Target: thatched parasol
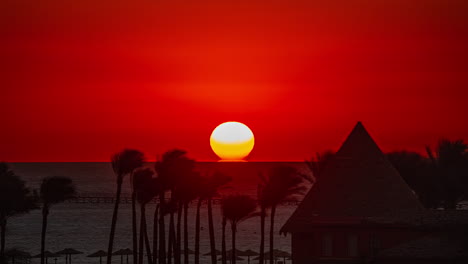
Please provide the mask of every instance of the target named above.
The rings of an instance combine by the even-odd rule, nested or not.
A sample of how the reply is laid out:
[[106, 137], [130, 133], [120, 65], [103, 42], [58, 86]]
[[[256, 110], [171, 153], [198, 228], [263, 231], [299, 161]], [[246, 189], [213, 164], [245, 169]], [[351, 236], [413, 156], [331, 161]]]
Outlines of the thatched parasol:
[[128, 256], [133, 254], [133, 251], [131, 249], [127, 248], [126, 249], [122, 249], [118, 250], [111, 255], [114, 255], [119, 256], [120, 254], [121, 258], [121, 264], [123, 263], [123, 256], [126, 256], [126, 263], [128, 264]]
[[[46, 264], [48, 263], [48, 258], [54, 258], [56, 264], [57, 261], [57, 258], [61, 256], [58, 254], [53, 253], [49, 251], [44, 251], [44, 255], [45, 261]], [[41, 254], [39, 254], [34, 256], [32, 257], [34, 258], [41, 258]]]
[[241, 251], [241, 253], [237, 255], [240, 256], [246, 256], [248, 259], [248, 264], [250, 264], [250, 257], [253, 256], [258, 256], [259, 254], [259, 253], [249, 249], [245, 251]]
[[96, 258], [99, 257], [99, 260], [100, 264], [102, 264], [102, 257], [107, 257], [107, 252], [103, 251], [104, 250], [100, 250], [87, 256], [88, 257], [92, 258]]
[[16, 249], [12, 249], [5, 252], [5, 256], [6, 256], [9, 258], [11, 258], [13, 264], [15, 263], [15, 259], [17, 258], [22, 259], [27, 259], [31, 258], [31, 257], [30, 253]]
[[72, 248], [66, 248], [60, 251], [56, 252], [56, 254], [63, 255], [65, 255], [66, 259], [66, 263], [71, 264], [71, 255], [82, 254], [83, 254], [83, 252], [76, 250]]

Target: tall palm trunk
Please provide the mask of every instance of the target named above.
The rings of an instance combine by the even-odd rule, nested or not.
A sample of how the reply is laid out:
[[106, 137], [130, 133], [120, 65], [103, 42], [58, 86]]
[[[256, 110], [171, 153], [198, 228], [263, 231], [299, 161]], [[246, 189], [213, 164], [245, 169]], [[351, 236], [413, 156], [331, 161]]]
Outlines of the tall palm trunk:
[[41, 241], [41, 264], [44, 264], [45, 262], [45, 258], [44, 254], [45, 250], [45, 244], [46, 234], [47, 224], [49, 209], [47, 204], [45, 204], [43, 205], [42, 216], [42, 222]]
[[6, 262], [5, 255], [5, 245], [6, 227], [6, 222], [7, 224], [5, 217], [1, 216], [0, 219], [0, 240], [1, 240], [0, 244], [0, 262], [1, 264], [3, 260], [4, 261]]
[[275, 219], [276, 205], [274, 205], [271, 207], [270, 226], [270, 250], [269, 254], [270, 260], [270, 264], [273, 264], [274, 262], [274, 223]]
[[[137, 222], [136, 215], [136, 193], [133, 186], [133, 177], [130, 177], [130, 178], [132, 182], [132, 231], [133, 251], [133, 263], [138, 263], [140, 262], [136, 262], [139, 260], [138, 255], [138, 244], [137, 235], [138, 237], [137, 230], [137, 225], [136, 220]], [[141, 226], [140, 229], [141, 231]]]
[[181, 250], [180, 252], [181, 246], [181, 227], [182, 215], [182, 211], [183, 205], [182, 207], [182, 202], [179, 201], [178, 205], [177, 224], [177, 228], [175, 252], [175, 264], [181, 264]]
[[211, 260], [212, 264], [216, 264], [217, 262], [217, 256], [215, 251], [216, 251], [215, 241], [214, 226], [212, 208], [212, 198], [210, 197], [207, 202], [208, 212], [209, 232], [210, 243], [211, 255]]
[[[117, 220], [119, 206], [121, 194], [123, 175], [118, 175], [117, 180], [117, 184], [116, 199], [115, 201], [113, 213], [111, 227], [109, 238], [108, 248], [107, 255], [107, 259], [106, 264], [111, 264], [112, 260], [113, 245]], [[45, 264], [42, 261], [41, 259], [41, 264]], [[43, 252], [40, 253], [43, 254]]]
[[158, 226], [159, 208], [159, 204], [157, 204], [154, 212], [153, 225], [153, 263], [155, 264], [157, 263], [158, 255]]
[[232, 246], [231, 261], [232, 264], [236, 264], [236, 225], [235, 223], [231, 223]]
[[225, 233], [226, 229], [226, 219], [227, 218], [223, 217], [222, 224], [222, 264], [226, 264], [226, 237]]
[[144, 250], [144, 243], [145, 225], [145, 205], [143, 204], [141, 204], [140, 209], [140, 227], [139, 242], [139, 246], [138, 253], [139, 251], [138, 260], [137, 264], [143, 264], [144, 253], [143, 248]]
[[165, 244], [166, 246], [165, 239], [165, 228], [164, 213], [166, 209], [165, 208], [165, 200], [164, 193], [163, 191], [160, 195], [160, 211], [161, 211], [159, 219], [159, 264], [166, 264], [166, 249]]
[[202, 200], [200, 197], [198, 200], [196, 212], [195, 232], [195, 264], [199, 264], [200, 246], [200, 211]]
[[184, 202], [184, 264], [188, 264], [189, 263], [188, 252], [188, 202]]
[[263, 206], [261, 206], [260, 220], [261, 228], [260, 232], [261, 234], [260, 243], [259, 264], [263, 264], [264, 263], [264, 259], [265, 235], [265, 224], [266, 212], [266, 208]]
[[171, 264], [172, 262], [174, 248], [175, 240], [175, 232], [174, 217], [174, 213], [172, 209], [171, 207], [169, 229], [168, 245], [168, 249], [167, 264]]
[[144, 234], [145, 238], [145, 245], [146, 249], [147, 257], [148, 264], [152, 264], [154, 263], [152, 259], [152, 254], [151, 250], [150, 245], [148, 234], [148, 230], [146, 220], [145, 221], [145, 230]]

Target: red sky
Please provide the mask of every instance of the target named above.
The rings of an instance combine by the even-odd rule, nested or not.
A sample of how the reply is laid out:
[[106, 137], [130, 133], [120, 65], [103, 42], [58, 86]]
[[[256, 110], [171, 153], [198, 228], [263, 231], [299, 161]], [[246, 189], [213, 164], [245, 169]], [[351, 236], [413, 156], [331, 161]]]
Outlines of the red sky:
[[468, 139], [468, 2], [451, 0], [361, 0], [277, 1], [249, 0], [231, 1], [207, 0], [189, 1], [167, 0], [128, 1], [118, 0], [3, 0], [0, 4], [0, 76], [1, 98], [0, 161], [107, 161], [112, 153], [126, 147], [142, 149], [152, 160], [158, 154], [175, 147], [186, 149], [192, 157], [201, 160], [216, 160], [209, 146], [209, 134], [220, 122], [236, 120], [247, 124], [256, 135], [256, 145], [251, 160], [301, 160], [311, 157], [315, 152], [338, 147], [357, 121], [361, 120], [384, 151], [400, 149], [422, 150], [426, 144], [435, 144], [439, 138]]

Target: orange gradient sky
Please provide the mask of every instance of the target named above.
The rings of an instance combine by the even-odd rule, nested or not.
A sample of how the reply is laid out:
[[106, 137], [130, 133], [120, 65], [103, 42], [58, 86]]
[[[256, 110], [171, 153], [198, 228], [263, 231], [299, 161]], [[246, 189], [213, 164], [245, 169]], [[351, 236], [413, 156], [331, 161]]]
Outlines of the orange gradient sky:
[[5, 0], [0, 3], [0, 56], [1, 98], [0, 161], [107, 161], [112, 153], [126, 147], [142, 149], [152, 159], [158, 154], [175, 147], [186, 149], [192, 157], [201, 160], [217, 160], [209, 145], [210, 134], [215, 127], [224, 121], [241, 121], [254, 131], [256, 143], [250, 160], [302, 160], [326, 149], [336, 149], [358, 120], [362, 121], [384, 151], [400, 149], [423, 150], [426, 144], [435, 144], [439, 138], [468, 139], [468, 15], [468, 2], [451, 0], [355, 0], [351, 1], [319, 0], [266, 1], [262, 0], [218, 1], [201, 0], [197, 1], [157, 0], [136, 1], [110, 0]]

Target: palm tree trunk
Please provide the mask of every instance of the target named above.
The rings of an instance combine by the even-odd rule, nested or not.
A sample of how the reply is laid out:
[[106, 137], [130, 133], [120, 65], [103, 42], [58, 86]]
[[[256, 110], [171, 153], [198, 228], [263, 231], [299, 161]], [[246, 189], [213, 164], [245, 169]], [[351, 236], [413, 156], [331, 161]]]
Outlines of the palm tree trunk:
[[144, 234], [145, 232], [144, 228], [145, 216], [144, 218], [145, 212], [145, 205], [143, 204], [141, 204], [140, 209], [140, 229], [139, 240], [139, 244], [138, 253], [139, 251], [138, 260], [137, 264], [143, 264], [144, 250], [143, 252], [144, 246]]
[[[134, 190], [133, 189], [133, 183], [132, 186], [132, 229], [133, 249], [133, 263], [141, 263], [139, 262], [138, 253], [138, 242], [137, 235], [138, 237], [137, 230], [137, 225], [136, 220], [137, 222], [136, 215], [136, 194]], [[140, 233], [140, 240], [141, 238], [142, 237]], [[140, 232], [141, 230], [142, 226], [141, 228], [140, 226]]]
[[199, 198], [197, 205], [196, 215], [195, 230], [195, 264], [199, 264], [200, 246], [200, 211], [202, 200], [202, 198]]
[[175, 243], [175, 234], [174, 217], [174, 213], [171, 207], [170, 217], [169, 230], [168, 245], [168, 249], [167, 264], [171, 264], [172, 262], [174, 245]]
[[7, 221], [6, 221], [5, 217], [1, 216], [0, 219], [0, 238], [1, 242], [0, 243], [0, 262], [1, 264], [3, 260], [4, 261], [6, 262], [5, 255], [5, 243], [6, 229], [6, 225]]
[[207, 201], [208, 211], [209, 231], [210, 242], [211, 256], [211, 260], [212, 264], [216, 264], [217, 262], [217, 256], [215, 251], [216, 251], [215, 241], [214, 226], [212, 208], [212, 200], [210, 196]]
[[222, 264], [226, 264], [226, 237], [225, 233], [226, 227], [226, 219], [223, 215], [222, 226]]
[[159, 208], [159, 204], [157, 204], [154, 212], [153, 225], [153, 263], [155, 264], [157, 263], [158, 255], [158, 226]]
[[235, 223], [231, 223], [232, 246], [231, 261], [232, 264], [236, 264], [236, 225]]
[[150, 244], [147, 229], [148, 231], [146, 219], [146, 215], [144, 215], [144, 234], [145, 244], [147, 256], [147, 264], [153, 264], [151, 248], [150, 249]]
[[184, 264], [189, 264], [188, 251], [188, 202], [184, 202]]
[[270, 260], [270, 264], [273, 264], [274, 262], [274, 223], [276, 209], [276, 205], [274, 205], [271, 207], [270, 226], [270, 250], [269, 254]]
[[41, 264], [45, 264], [45, 255], [44, 257], [45, 247], [46, 232], [47, 226], [47, 219], [49, 211], [47, 203], [43, 205], [42, 216], [42, 222], [41, 241]]
[[[121, 193], [123, 175], [118, 175], [117, 184], [116, 199], [115, 201], [113, 213], [111, 227], [109, 238], [108, 249], [107, 254], [107, 258], [106, 262], [107, 264], [111, 264], [112, 260], [113, 245], [117, 220]], [[45, 264], [42, 262], [41, 260], [41, 264]]]
[[264, 262], [264, 247], [265, 247], [264, 243], [265, 237], [265, 224], [266, 212], [266, 208], [263, 206], [261, 206], [261, 212], [260, 216], [261, 226], [260, 234], [261, 232], [260, 246], [259, 264], [263, 264]]
[[164, 193], [163, 191], [160, 195], [160, 207], [159, 228], [159, 264], [166, 264], [166, 260], [165, 233], [164, 210], [165, 212], [165, 200]]
[[177, 228], [175, 252], [175, 264], [181, 264], [181, 251], [180, 253], [181, 245], [181, 227], [182, 213], [182, 209], [183, 207], [181, 202], [179, 200], [178, 207], [177, 224]]

